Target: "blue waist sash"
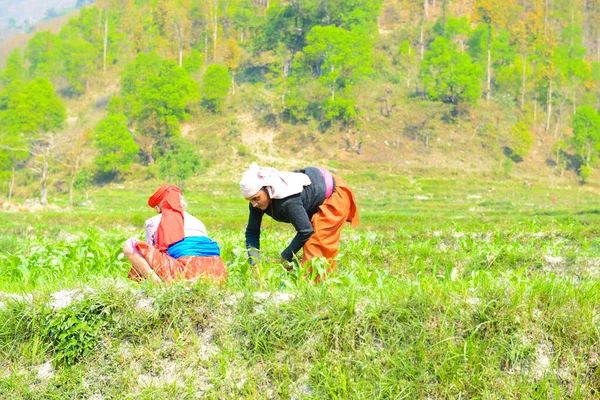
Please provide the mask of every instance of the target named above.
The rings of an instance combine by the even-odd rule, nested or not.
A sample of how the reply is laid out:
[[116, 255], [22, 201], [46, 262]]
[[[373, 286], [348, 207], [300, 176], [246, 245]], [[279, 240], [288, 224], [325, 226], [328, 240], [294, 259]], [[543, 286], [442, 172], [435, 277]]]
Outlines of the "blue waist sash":
[[185, 256], [220, 256], [220, 248], [216, 242], [205, 236], [191, 236], [185, 238], [182, 240], [169, 246], [167, 252], [172, 258], [179, 258]]

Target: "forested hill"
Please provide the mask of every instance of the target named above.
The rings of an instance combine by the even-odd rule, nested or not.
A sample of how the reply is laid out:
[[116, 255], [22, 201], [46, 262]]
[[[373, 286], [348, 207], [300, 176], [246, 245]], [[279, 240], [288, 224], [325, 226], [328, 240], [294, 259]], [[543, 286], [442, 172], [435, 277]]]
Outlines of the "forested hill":
[[98, 0], [69, 21], [58, 33], [40, 32], [10, 54], [0, 75], [0, 171], [4, 183], [1, 194], [27, 196], [37, 190], [45, 204], [48, 190], [61, 191], [135, 177], [156, 177], [178, 183], [219, 163], [246, 162], [267, 154], [272, 162], [305, 157], [404, 164], [414, 162], [451, 168], [494, 169], [566, 176], [575, 181], [593, 181], [600, 142], [600, 0], [474, 0], [289, 0]]

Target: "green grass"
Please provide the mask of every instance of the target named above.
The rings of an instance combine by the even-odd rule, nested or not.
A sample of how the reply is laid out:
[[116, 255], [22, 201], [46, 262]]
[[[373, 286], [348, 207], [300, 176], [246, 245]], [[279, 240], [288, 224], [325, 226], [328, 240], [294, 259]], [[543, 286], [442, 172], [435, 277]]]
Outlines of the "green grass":
[[[186, 189], [190, 211], [201, 218], [220, 247], [230, 276], [225, 286], [183, 282], [164, 287], [130, 282], [125, 278], [129, 267], [120, 254], [121, 243], [130, 236], [140, 236], [144, 219], [152, 215], [142, 190], [99, 189], [90, 196], [93, 206], [75, 208], [72, 212], [0, 213], [0, 398], [20, 399], [85, 398], [285, 398], [304, 399], [525, 398], [597, 398], [600, 392], [599, 319], [600, 217], [594, 192], [584, 187], [523, 186], [513, 181], [483, 181], [466, 176], [394, 175], [361, 171], [344, 175], [356, 190], [362, 221], [358, 229], [344, 229], [337, 274], [318, 286], [304, 278], [306, 271], [286, 272], [276, 260], [294, 232], [288, 226], [265, 220], [263, 236], [263, 266], [260, 278], [253, 276], [246, 263], [242, 245], [248, 204], [237, 196], [236, 186], [211, 181]], [[65, 308], [55, 308], [57, 290], [70, 290], [75, 299]], [[54, 369], [49, 377], [39, 373], [41, 365]]]

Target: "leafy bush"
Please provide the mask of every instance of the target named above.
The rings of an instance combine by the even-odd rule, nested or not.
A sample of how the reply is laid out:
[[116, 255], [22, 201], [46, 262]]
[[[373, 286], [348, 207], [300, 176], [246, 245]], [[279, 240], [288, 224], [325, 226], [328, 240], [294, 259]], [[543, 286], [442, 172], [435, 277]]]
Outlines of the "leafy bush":
[[52, 344], [56, 364], [72, 365], [76, 363], [93, 351], [96, 347], [101, 338], [103, 329], [107, 324], [110, 310], [102, 304], [96, 301], [90, 300], [85, 300], [76, 303], [69, 307], [60, 309], [53, 313], [48, 315], [44, 325], [46, 337]]
[[525, 124], [520, 121], [511, 127], [509, 134], [509, 139], [510, 143], [509, 146], [512, 151], [510, 157], [514, 162], [521, 162], [525, 156], [526, 157], [530, 150], [533, 144], [534, 138], [532, 133], [530, 132]]
[[207, 69], [202, 82], [202, 90], [203, 98], [202, 103], [206, 109], [214, 113], [219, 112], [231, 87], [231, 78], [226, 67], [218, 64], [212, 64]]
[[108, 116], [97, 124], [95, 129], [96, 135], [96, 139], [95, 143], [98, 151], [95, 161], [101, 174], [107, 175], [111, 177], [118, 177], [119, 174], [127, 170], [132, 162], [134, 161], [139, 149], [127, 127], [127, 118], [122, 114], [114, 114]]
[[159, 176], [168, 182], [172, 182], [181, 187], [183, 187], [185, 180], [203, 166], [200, 159], [199, 155], [192, 146], [183, 139], [179, 138], [174, 141], [173, 148], [158, 159], [159, 171]]

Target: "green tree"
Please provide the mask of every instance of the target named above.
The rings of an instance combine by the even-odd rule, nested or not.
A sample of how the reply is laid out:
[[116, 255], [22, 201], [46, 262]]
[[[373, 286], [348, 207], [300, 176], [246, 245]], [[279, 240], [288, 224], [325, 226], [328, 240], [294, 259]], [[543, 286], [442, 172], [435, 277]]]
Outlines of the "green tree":
[[357, 29], [354, 33], [334, 26], [314, 26], [307, 36], [307, 45], [303, 50], [305, 62], [310, 66], [313, 75], [324, 81], [329, 88], [331, 102], [335, 102], [335, 96], [336, 90], [352, 83], [360, 78], [373, 72], [371, 64], [372, 60], [372, 43], [368, 34], [363, 30]]
[[33, 164], [37, 164], [32, 168], [40, 174], [41, 189], [40, 194], [42, 204], [47, 205], [47, 188], [46, 184], [48, 175], [49, 162], [54, 159], [62, 141], [53, 131], [60, 130], [63, 126], [66, 119], [66, 113], [64, 103], [56, 96], [53, 85], [46, 79], [37, 78], [27, 84], [22, 90], [11, 94], [8, 99], [6, 110], [1, 112], [3, 139], [6, 148], [15, 152], [9, 156], [10, 161], [9, 165], [12, 171], [12, 177], [14, 177], [14, 168], [18, 163], [30, 158]]
[[138, 55], [134, 61], [126, 66], [122, 75], [122, 91], [125, 113], [143, 134], [144, 139], [143, 150], [146, 154], [150, 163], [154, 162], [153, 148], [156, 144], [172, 136], [179, 134], [179, 122], [189, 118], [188, 106], [199, 101], [200, 97], [198, 85], [184, 68], [178, 66], [174, 61], [162, 59], [154, 54], [142, 54]]
[[157, 163], [159, 167], [159, 177], [167, 182], [171, 182], [182, 188], [183, 188], [185, 180], [200, 169], [202, 164], [199, 155], [190, 144], [181, 138], [175, 138], [172, 143], [172, 149], [164, 154], [162, 157], [158, 158]]
[[205, 108], [213, 112], [219, 112], [231, 87], [231, 79], [228, 71], [225, 66], [217, 64], [212, 64], [207, 69], [203, 78], [202, 85], [202, 102]]
[[52, 51], [57, 47], [58, 40], [57, 36], [48, 31], [36, 33], [28, 42], [25, 51], [25, 59], [30, 63], [29, 70], [31, 77], [41, 77], [51, 79], [55, 74], [58, 69], [59, 58], [57, 52]]
[[125, 115], [118, 114], [108, 116], [97, 124], [95, 128], [95, 143], [98, 153], [95, 158], [95, 162], [101, 175], [113, 179], [118, 178], [119, 175], [128, 169], [130, 165], [135, 159], [139, 149], [127, 127], [127, 119]]
[[6, 59], [6, 66], [0, 73], [0, 83], [2, 88], [0, 91], [0, 111], [8, 108], [8, 101], [11, 96], [20, 91], [21, 91], [28, 78], [27, 70], [24, 64], [24, 61], [21, 55], [21, 50], [16, 47]]
[[3, 118], [6, 114], [0, 111], [0, 179], [8, 183], [8, 200], [11, 201], [15, 183], [15, 173], [18, 166], [30, 157], [27, 144], [23, 135], [16, 132], [11, 132], [4, 128], [5, 126]]
[[5, 67], [0, 74], [0, 81], [3, 86], [9, 85], [14, 82], [18, 82], [22, 84], [28, 77], [28, 73], [26, 67], [25, 67], [21, 49], [15, 48], [8, 56], [5, 63]]
[[59, 70], [54, 73], [59, 76], [65, 79], [67, 83], [62, 93], [73, 96], [81, 95], [87, 88], [89, 79], [97, 68], [94, 63], [97, 58], [97, 52], [92, 44], [79, 37], [75, 30], [69, 32], [67, 29], [63, 29], [57, 51], [60, 60], [59, 64]]
[[224, 60], [225, 64], [231, 72], [231, 81], [232, 93], [235, 94], [235, 74], [239, 66], [241, 54], [241, 51], [239, 46], [234, 38], [229, 38], [226, 42], [225, 49], [225, 53]]
[[561, 32], [563, 44], [556, 46], [552, 59], [557, 71], [558, 80], [557, 83], [558, 88], [562, 84], [564, 92], [564, 96], [570, 99], [574, 113], [577, 107], [577, 99], [580, 98], [584, 88], [584, 83], [591, 78], [591, 70], [588, 64], [584, 60], [587, 50], [582, 44], [581, 33], [581, 27], [570, 24]]
[[486, 70], [487, 83], [486, 88], [486, 101], [489, 101], [491, 93], [492, 55], [492, 43], [494, 39], [494, 33], [497, 28], [503, 28], [508, 22], [514, 9], [513, 4], [513, 0], [476, 0], [474, 6], [474, 14], [473, 16], [476, 21], [480, 21], [485, 24], [487, 33], [486, 38], [486, 51], [487, 55]]
[[8, 100], [8, 107], [5, 121], [9, 131], [16, 133], [34, 134], [40, 132], [46, 132], [60, 129], [66, 119], [66, 110], [62, 100], [56, 96], [53, 85], [47, 79], [37, 78], [27, 84], [23, 90], [12, 95]]
[[420, 76], [429, 99], [439, 100], [455, 104], [474, 101], [480, 97], [480, 81], [481, 71], [478, 65], [474, 64], [467, 53], [457, 51], [456, 46], [446, 38], [438, 37], [431, 43], [430, 48], [426, 53], [420, 68]]
[[591, 106], [581, 106], [573, 116], [572, 120], [573, 136], [570, 143], [577, 156], [581, 159], [582, 163], [586, 167], [591, 168], [596, 160], [598, 151], [600, 150], [600, 115]]
[[530, 130], [529, 130], [524, 122], [518, 122], [510, 128], [508, 137], [510, 150], [511, 150], [510, 157], [514, 162], [520, 162], [525, 158], [531, 149], [534, 141], [534, 137]]
[[233, 24], [239, 35], [239, 41], [243, 43], [254, 33], [259, 25], [259, 8], [253, 4], [251, 0], [234, 0], [229, 4], [228, 14], [231, 18]]

